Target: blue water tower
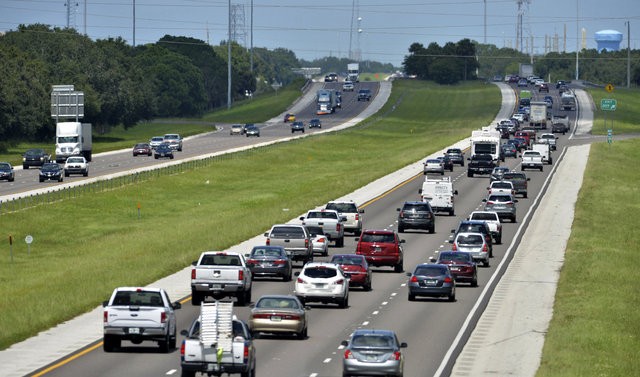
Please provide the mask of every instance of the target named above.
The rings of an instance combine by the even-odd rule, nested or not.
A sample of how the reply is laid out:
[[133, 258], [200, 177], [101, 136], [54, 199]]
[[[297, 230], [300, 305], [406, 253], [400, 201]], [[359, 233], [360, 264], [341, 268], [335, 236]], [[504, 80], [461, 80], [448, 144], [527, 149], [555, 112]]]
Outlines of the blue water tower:
[[604, 50], [611, 51], [619, 51], [621, 42], [623, 38], [623, 34], [617, 31], [613, 30], [603, 30], [595, 33], [595, 40], [597, 43], [597, 49], [600, 53]]

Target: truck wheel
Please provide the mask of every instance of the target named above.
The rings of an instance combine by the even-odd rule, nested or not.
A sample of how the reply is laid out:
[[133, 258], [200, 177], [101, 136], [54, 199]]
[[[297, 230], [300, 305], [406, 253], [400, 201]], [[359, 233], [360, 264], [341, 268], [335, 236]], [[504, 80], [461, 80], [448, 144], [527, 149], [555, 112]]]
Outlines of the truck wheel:
[[347, 296], [339, 301], [339, 307], [342, 308], [347, 308], [348, 306], [348, 294]]
[[551, 165], [552, 163], [552, 159], [553, 158], [549, 157], [548, 164]]
[[170, 336], [169, 349], [172, 350], [176, 348], [177, 338], [175, 332], [174, 333], [174, 334]]
[[195, 377], [195, 371], [188, 371], [183, 369], [181, 372], [181, 377]]
[[415, 301], [416, 297], [414, 294], [410, 293], [408, 295], [408, 301]]
[[453, 209], [452, 208], [449, 212], [449, 216], [455, 216], [455, 210]]
[[171, 349], [170, 346], [170, 337], [167, 333], [167, 335], [164, 340], [159, 341], [159, 348], [162, 353], [169, 353]]
[[490, 265], [490, 263], [488, 259], [484, 261], [483, 262], [483, 266], [485, 267], [489, 267]]
[[539, 172], [543, 172], [543, 166], [540, 166], [539, 170], [541, 171]]
[[238, 299], [238, 305], [240, 306], [244, 306], [248, 305], [251, 301], [251, 288], [248, 289], [250, 290], [244, 291], [239, 293], [237, 297]]
[[429, 230], [430, 235], [431, 234], [434, 234], [435, 232], [435, 225], [432, 225]]
[[467, 176], [469, 177], [473, 177], [474, 175], [475, 174], [471, 171], [468, 171]]
[[84, 177], [87, 177], [88, 175], [88, 171], [85, 171], [83, 174]]
[[120, 339], [112, 335], [105, 335], [104, 337], [103, 344], [103, 348], [105, 352], [113, 352], [114, 350], [115, 349], [120, 347]]
[[23, 165], [23, 169], [26, 170], [30, 169], [29, 168], [29, 166], [27, 165]]
[[203, 300], [203, 296], [198, 293], [199, 292], [192, 291], [192, 305], [195, 306], [200, 306], [200, 305]]
[[65, 177], [69, 177], [71, 175], [69, 173], [65, 171], [64, 175]]
[[496, 244], [502, 244], [502, 239], [501, 235], [497, 237], [496, 238]]
[[465, 164], [463, 160], [461, 163], [461, 167], [464, 167]]
[[404, 233], [404, 227], [400, 226], [398, 228], [398, 233]]
[[339, 247], [344, 247], [344, 236], [341, 237], [336, 240], [336, 246]]
[[400, 261], [399, 263], [394, 266], [394, 272], [400, 273], [403, 272], [403, 261]]

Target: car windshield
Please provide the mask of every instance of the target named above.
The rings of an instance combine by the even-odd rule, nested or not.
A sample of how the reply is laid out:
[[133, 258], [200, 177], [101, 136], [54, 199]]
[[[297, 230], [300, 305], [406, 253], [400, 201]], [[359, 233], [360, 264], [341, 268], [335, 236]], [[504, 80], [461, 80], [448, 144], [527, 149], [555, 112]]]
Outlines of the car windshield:
[[313, 236], [323, 235], [324, 233], [322, 227], [318, 226], [306, 226], [307, 229], [309, 233]]
[[283, 254], [284, 250], [277, 248], [270, 248], [264, 247], [266, 248], [254, 248], [252, 251], [251, 256], [254, 257], [273, 257], [277, 258], [285, 256]]
[[135, 148], [145, 148], [149, 145], [145, 144], [137, 144], [136, 143]]
[[461, 245], [480, 245], [484, 243], [484, 241], [482, 235], [476, 234], [468, 235], [464, 235], [462, 234], [457, 237], [457, 243]]
[[240, 266], [241, 264], [240, 258], [236, 255], [216, 254], [211, 255], [207, 255], [203, 256], [201, 260], [200, 265], [215, 265], [236, 266]]
[[512, 184], [509, 182], [499, 181], [501, 182], [493, 182], [491, 186], [493, 188], [505, 188], [509, 189], [512, 188]]
[[308, 212], [307, 218], [314, 218], [333, 219], [337, 219], [336, 213], [334, 212], [329, 212], [316, 211], [312, 212]]
[[386, 335], [368, 334], [366, 335], [358, 335], [354, 336], [351, 342], [351, 347], [356, 348], [384, 348], [386, 349], [395, 347], [395, 342], [393, 338]]
[[282, 227], [276, 227], [272, 230], [271, 235], [273, 237], [281, 237], [279, 238], [292, 237], [303, 238], [304, 236], [304, 232], [302, 228], [300, 227], [291, 227], [286, 226]]
[[429, 164], [440, 164], [441, 162], [440, 160], [436, 159], [430, 159], [426, 161], [428, 165]]
[[298, 302], [292, 298], [266, 297], [259, 300], [256, 304], [256, 308], [275, 309], [300, 309]]
[[395, 239], [393, 234], [378, 234], [364, 233], [361, 237], [361, 242], [380, 243], [395, 243]]
[[0, 163], [0, 169], [5, 170], [9, 170], [11, 167], [11, 165], [7, 163]]
[[490, 197], [489, 195], [488, 201], [495, 202], [511, 202], [512, 200], [511, 196], [509, 195], [491, 195]]
[[430, 208], [429, 204], [425, 203], [416, 203], [412, 204], [405, 204], [402, 210], [405, 212], [430, 212]]
[[356, 213], [357, 211], [356, 205], [352, 203], [329, 203], [326, 205], [326, 209], [335, 210], [339, 212], [340, 213]]
[[55, 171], [59, 170], [59, 166], [56, 164], [46, 164], [42, 166], [41, 170], [44, 171]]
[[488, 221], [486, 220], [493, 221], [498, 221], [497, 214], [484, 212], [485, 213], [474, 213], [471, 215], [471, 219], [475, 220]]
[[506, 173], [503, 175], [503, 179], [511, 181], [518, 180], [523, 180], [525, 179], [524, 176], [523, 176], [519, 174]]
[[441, 276], [446, 274], [446, 268], [439, 266], [420, 266], [415, 269], [414, 275], [430, 277], [436, 277]]
[[315, 267], [308, 268], [304, 270], [304, 275], [311, 278], [332, 278], [337, 276], [337, 269], [324, 266], [319, 266]]
[[162, 137], [154, 137], [150, 140], [157, 142], [161, 142], [165, 139]]
[[68, 159], [67, 157], [67, 162], [72, 163], [80, 163], [84, 162], [83, 158], [81, 157], [69, 157]]
[[362, 263], [363, 258], [362, 257], [356, 256], [336, 255], [331, 259], [331, 263], [333, 263], [343, 265], [361, 265]]
[[163, 307], [163, 301], [160, 292], [136, 290], [137, 291], [118, 291], [115, 296], [113, 301], [113, 305], [118, 305], [127, 306], [131, 305], [144, 306], [150, 306]]
[[482, 223], [464, 223], [459, 226], [458, 232], [483, 232], [484, 228], [484, 224]]
[[24, 154], [27, 156], [38, 156], [44, 154], [45, 154], [43, 150], [29, 150]]
[[471, 261], [471, 257], [469, 254], [465, 253], [441, 253], [439, 259], [439, 263], [446, 262], [469, 262]]

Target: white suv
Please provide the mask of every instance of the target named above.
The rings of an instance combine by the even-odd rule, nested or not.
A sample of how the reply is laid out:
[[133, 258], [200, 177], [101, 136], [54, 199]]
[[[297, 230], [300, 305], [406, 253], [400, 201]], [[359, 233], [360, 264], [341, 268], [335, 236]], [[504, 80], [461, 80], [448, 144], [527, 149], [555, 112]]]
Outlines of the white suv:
[[342, 216], [346, 217], [346, 221], [343, 224], [345, 232], [353, 232], [357, 236], [361, 235], [364, 209], [359, 208], [353, 200], [349, 200], [347, 201], [331, 201], [326, 204], [325, 209], [330, 210], [335, 210]]
[[345, 276], [341, 268], [337, 264], [322, 262], [312, 262], [304, 265], [301, 271], [294, 273], [297, 277], [295, 284], [294, 293], [302, 303], [311, 302], [332, 303], [336, 303], [342, 308], [348, 307], [349, 289], [349, 278]]
[[86, 159], [82, 156], [71, 156], [67, 158], [64, 168], [65, 177], [69, 177], [72, 174], [81, 174], [87, 178], [89, 172], [88, 169], [88, 164]]

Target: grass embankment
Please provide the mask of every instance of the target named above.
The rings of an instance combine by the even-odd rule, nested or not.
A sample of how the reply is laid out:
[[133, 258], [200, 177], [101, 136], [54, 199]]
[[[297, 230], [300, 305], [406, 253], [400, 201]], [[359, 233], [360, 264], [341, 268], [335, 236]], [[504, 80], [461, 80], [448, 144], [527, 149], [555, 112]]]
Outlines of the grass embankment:
[[[619, 134], [640, 133], [640, 126], [638, 109], [640, 109], [640, 90], [636, 88], [631, 89], [621, 88], [617, 88], [611, 93], [606, 92], [604, 88], [591, 88], [586, 91], [592, 96], [595, 107], [594, 115], [595, 119], [592, 134], [607, 135], [607, 129], [613, 129], [614, 135]], [[616, 99], [618, 108], [614, 111], [603, 111], [600, 109], [601, 99]], [[606, 128], [605, 125], [605, 116], [606, 118]]]
[[582, 187], [579, 194], [571, 236], [568, 243], [557, 292], [553, 318], [550, 325], [544, 346], [541, 366], [536, 376], [628, 376], [637, 375], [640, 368], [638, 353], [640, 349], [640, 290], [638, 286], [638, 277], [640, 234], [640, 170], [635, 168], [640, 160], [640, 139], [613, 142], [611, 148], [605, 143], [593, 144]]
[[[201, 119], [165, 119], [140, 123], [133, 127], [126, 129], [122, 126], [115, 127], [104, 131], [99, 125], [94, 125], [93, 132], [93, 153], [99, 153], [114, 150], [132, 148], [135, 143], [148, 141], [151, 137], [178, 132], [184, 137], [202, 133], [212, 131], [216, 123], [256, 123], [267, 120], [281, 113], [297, 98], [301, 95], [301, 90], [304, 80], [296, 80], [293, 84], [279, 89], [277, 93], [269, 93], [258, 96], [250, 100], [245, 100], [235, 103], [229, 110], [223, 109], [207, 114]], [[22, 162], [22, 156], [27, 149], [34, 148], [41, 148], [55, 156], [55, 141], [53, 137], [50, 143], [21, 143], [10, 145], [6, 153], [0, 153], [0, 161], [6, 161], [15, 166], [20, 166]]]
[[[274, 223], [283, 222], [308, 209], [345, 194], [469, 135], [471, 130], [492, 121], [500, 106], [500, 94], [496, 87], [483, 84], [471, 84], [449, 87], [414, 81], [396, 82], [389, 102], [373, 119], [354, 129], [337, 133], [313, 136], [300, 141], [282, 144], [221, 160], [208, 167], [189, 172], [152, 178], [147, 182], [115, 190], [57, 202], [0, 216], [3, 232], [21, 240], [30, 233], [35, 239], [29, 256], [23, 241], [14, 244], [12, 264], [5, 245], [0, 269], [0, 349], [93, 308], [108, 297], [114, 287], [126, 285], [145, 285], [187, 266], [204, 250], [224, 249], [266, 230]], [[137, 218], [136, 203], [141, 203], [141, 219]]]

